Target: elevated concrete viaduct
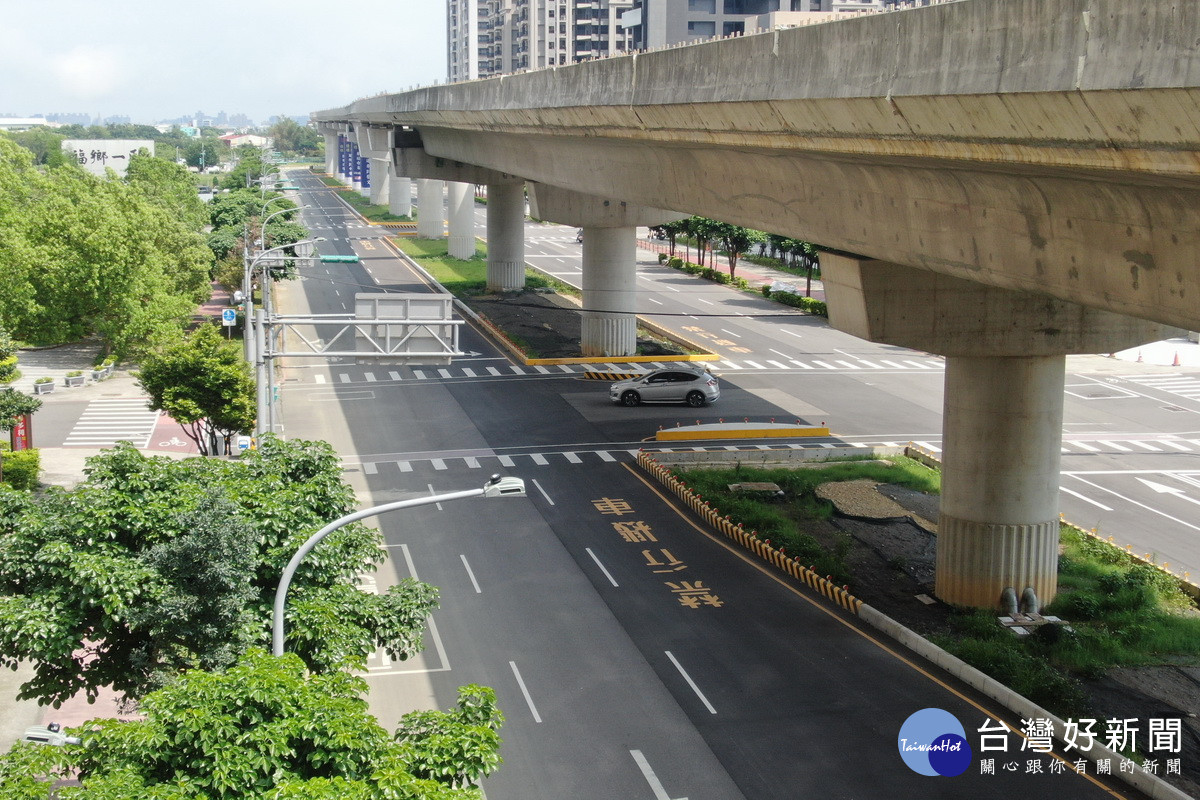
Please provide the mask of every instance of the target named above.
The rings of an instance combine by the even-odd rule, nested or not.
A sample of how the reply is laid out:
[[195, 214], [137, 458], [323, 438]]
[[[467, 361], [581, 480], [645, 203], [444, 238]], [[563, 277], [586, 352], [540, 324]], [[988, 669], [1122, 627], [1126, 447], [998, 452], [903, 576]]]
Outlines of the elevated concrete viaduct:
[[[1109, 352], [1170, 335], [1170, 326], [1200, 330], [1200, 4], [1178, 0], [968, 0], [960, 2], [366, 99], [314, 114], [328, 141], [364, 147], [364, 129], [390, 130], [392, 165], [412, 163], [405, 151], [417, 148], [435, 164], [468, 165], [532, 182], [532, 198], [556, 194], [576, 211], [596, 203], [643, 209], [627, 226], [665, 212], [697, 214], [811, 241], [840, 253], [821, 257], [832, 325], [865, 338], [937, 352], [947, 357], [942, 516], [938, 545], [937, 594], [948, 602], [994, 607], [1005, 588], [1033, 589], [1044, 604], [1056, 594], [1058, 479], [1065, 354]], [[629, 284], [620, 233], [601, 234], [604, 257], [584, 257], [585, 283], [623, 290]], [[627, 354], [628, 335], [616, 329], [597, 329], [584, 347], [615, 356]], [[489, 237], [520, 236], [511, 214], [493, 230], [489, 205]], [[518, 281], [497, 267], [495, 286], [509, 288]], [[623, 230], [610, 216], [602, 228]], [[584, 216], [561, 218], [586, 227]]]

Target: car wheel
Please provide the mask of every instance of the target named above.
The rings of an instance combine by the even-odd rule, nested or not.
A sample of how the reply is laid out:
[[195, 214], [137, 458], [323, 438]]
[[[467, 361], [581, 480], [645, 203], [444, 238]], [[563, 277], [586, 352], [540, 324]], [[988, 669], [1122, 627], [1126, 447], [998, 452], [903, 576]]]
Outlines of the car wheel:
[[705, 399], [703, 394], [698, 391], [691, 391], [686, 396], [686, 401], [689, 406], [694, 407], [702, 407], [705, 403]]
[[640, 397], [637, 392], [630, 390], [625, 392], [621, 396], [621, 402], [624, 406], [631, 407], [636, 406], [640, 404]]

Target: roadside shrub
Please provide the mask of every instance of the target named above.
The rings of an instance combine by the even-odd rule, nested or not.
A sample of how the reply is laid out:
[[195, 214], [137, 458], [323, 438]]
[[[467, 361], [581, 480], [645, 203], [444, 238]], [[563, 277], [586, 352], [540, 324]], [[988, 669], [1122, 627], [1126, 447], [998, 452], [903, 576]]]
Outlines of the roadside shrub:
[[18, 358], [15, 354], [5, 357], [0, 357], [0, 383], [8, 382], [12, 380], [16, 377]]
[[665, 253], [658, 253], [658, 261], [660, 265], [665, 263], [670, 257]]
[[677, 256], [672, 257], [668, 258], [667, 262], [666, 262], [669, 267], [676, 269], [684, 269], [684, 263], [683, 259]]
[[2, 464], [0, 481], [16, 489], [34, 490], [39, 485], [40, 465], [40, 455], [38, 450], [32, 449], [13, 452], [6, 447], [0, 451], [0, 460]]
[[827, 304], [822, 301], [788, 292], [776, 292], [772, 293], [764, 286], [764, 295], [775, 301], [789, 306], [796, 307], [811, 314], [819, 316], [828, 316]]
[[938, 636], [933, 640], [944, 649], [1034, 702], [1063, 717], [1080, 717], [1088, 711], [1087, 698], [1079, 681], [1069, 676], [1045, 658], [1026, 652], [1014, 638], [1006, 634], [1005, 637], [956, 639]]

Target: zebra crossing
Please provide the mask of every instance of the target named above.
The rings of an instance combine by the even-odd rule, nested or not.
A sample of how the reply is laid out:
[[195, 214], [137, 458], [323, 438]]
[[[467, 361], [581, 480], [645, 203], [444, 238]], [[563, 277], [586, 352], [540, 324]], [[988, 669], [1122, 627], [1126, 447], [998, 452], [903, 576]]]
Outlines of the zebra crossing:
[[1156, 374], [1158, 375], [1142, 375], [1120, 376], [1124, 379], [1142, 386], [1159, 390], [1180, 396], [1190, 400], [1200, 401], [1200, 378], [1190, 375]]
[[159, 411], [147, 409], [147, 399], [143, 398], [99, 398], [91, 401], [66, 437], [63, 446], [94, 447], [110, 447], [121, 441], [128, 441], [138, 448], [148, 447], [159, 417]]
[[[653, 362], [637, 364], [613, 362], [604, 364], [574, 364], [544, 365], [466, 366], [384, 369], [368, 369], [349, 371], [334, 369], [328, 379], [323, 373], [315, 372], [312, 376], [312, 383], [323, 384], [331, 381], [338, 384], [467, 379], [494, 377], [568, 375], [582, 376], [586, 372], [603, 371], [623, 373], [638, 372], [672, 367], [670, 362]], [[810, 362], [790, 359], [786, 363], [780, 360], [740, 361], [721, 360], [709, 363], [712, 369], [734, 372], [777, 371], [819, 371], [846, 372], [864, 370], [942, 371], [945, 365], [938, 359], [859, 359], [855, 361], [829, 358]]]
[[[911, 444], [936, 455], [942, 451], [939, 441], [915, 441], [879, 440], [860, 442], [837, 442], [742, 445], [717, 445], [682, 447], [653, 447], [550, 451], [504, 454], [477, 453], [472, 455], [423, 455], [405, 459], [364, 457], [356, 462], [348, 462], [344, 465], [352, 470], [356, 465], [366, 475], [372, 476], [394, 472], [411, 473], [418, 469], [431, 469], [436, 472], [462, 468], [494, 471], [498, 468], [514, 469], [577, 466], [592, 466], [635, 458], [641, 449], [659, 452], [688, 452], [789, 449], [796, 450], [828, 450], [839, 448], [903, 447]], [[1194, 453], [1200, 456], [1200, 439], [1168, 438], [1152, 439], [1119, 437], [1114, 439], [1072, 439], [1063, 441], [1062, 454], [1127, 453]]]

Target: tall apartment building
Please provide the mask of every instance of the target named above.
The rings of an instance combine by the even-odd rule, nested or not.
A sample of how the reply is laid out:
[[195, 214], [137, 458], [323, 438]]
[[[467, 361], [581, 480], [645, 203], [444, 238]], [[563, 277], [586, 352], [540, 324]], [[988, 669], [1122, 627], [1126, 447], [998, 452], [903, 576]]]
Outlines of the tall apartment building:
[[619, 24], [620, 16], [632, 8], [635, 0], [448, 0], [448, 77], [451, 82], [592, 59], [632, 49], [633, 34]]
[[633, 49], [642, 50], [698, 39], [739, 34], [759, 28], [821, 20], [846, 13], [883, 11], [895, 5], [898, 0], [634, 0], [633, 8], [622, 16], [621, 24], [631, 34], [634, 41]]

